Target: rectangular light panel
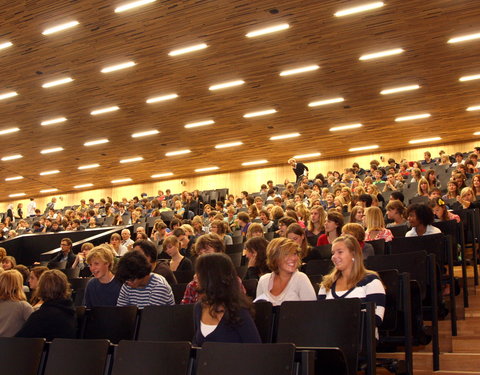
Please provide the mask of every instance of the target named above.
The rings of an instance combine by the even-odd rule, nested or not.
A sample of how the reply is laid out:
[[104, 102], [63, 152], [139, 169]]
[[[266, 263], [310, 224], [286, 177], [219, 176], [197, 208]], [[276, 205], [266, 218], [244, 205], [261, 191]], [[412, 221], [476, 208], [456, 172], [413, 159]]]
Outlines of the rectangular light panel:
[[456, 43], [473, 40], [478, 39], [480, 38], [480, 33], [473, 33], [475, 34], [470, 34], [462, 36], [452, 38], [448, 40], [448, 43]]
[[284, 23], [280, 24], [255, 30], [252, 31], [246, 34], [247, 35], [245, 36], [250, 38], [259, 36], [269, 34], [288, 29], [290, 27], [288, 23]]
[[300, 136], [300, 133], [288, 133], [290, 134], [286, 134], [275, 136], [270, 137], [270, 140], [281, 140], [285, 139], [292, 138]]
[[408, 116], [399, 117], [395, 118], [395, 122], [399, 122], [408, 121], [412, 120], [429, 118], [431, 115], [428, 113], [422, 113], [424, 114], [420, 114]]
[[209, 167], [203, 168], [195, 169], [195, 172], [203, 172], [217, 170], [220, 168], [217, 166], [211, 166], [213, 167]]
[[114, 183], [119, 183], [128, 182], [132, 181], [132, 178], [122, 178], [124, 179], [120, 179], [112, 180], [111, 183], [116, 184]]
[[157, 0], [139, 0], [137, 1], [136, 1], [125, 3], [114, 9], [115, 13], [119, 13], [132, 9], [145, 5], [150, 4], [156, 1]]
[[192, 52], [197, 51], [204, 49], [208, 47], [208, 45], [204, 43], [200, 43], [202, 44], [198, 44], [183, 48], [179, 49], [173, 50], [167, 55], [171, 56], [176, 56]]
[[108, 143], [110, 141], [107, 139], [96, 139], [98, 140], [89, 141], [84, 143], [84, 146], [92, 146], [102, 144]]
[[44, 176], [49, 175], [56, 174], [60, 172], [59, 170], [49, 170], [51, 171], [46, 171], [39, 173], [40, 176]]
[[294, 69], [286, 70], [279, 73], [280, 76], [287, 76], [301, 73], [313, 71], [318, 70], [320, 67], [317, 65], [311, 65], [307, 66]]
[[171, 172], [166, 172], [168, 173], [163, 173], [151, 175], [151, 178], [159, 178], [171, 176], [174, 174]]
[[165, 156], [173, 156], [186, 154], [191, 152], [191, 150], [187, 149], [183, 149], [185, 150], [181, 150], [169, 152], [166, 153]]
[[49, 193], [58, 191], [58, 189], [54, 188], [50, 189], [48, 189], [40, 190], [40, 193]]
[[239, 141], [237, 142], [233, 142], [221, 144], [215, 146], [216, 149], [219, 149], [233, 147], [243, 145], [243, 142]]
[[343, 102], [345, 98], [339, 97], [336, 98], [334, 98], [317, 101], [311, 102], [307, 105], [310, 107], [313, 107], [326, 105], [336, 103]]
[[354, 123], [356, 124], [352, 124], [340, 126], [330, 128], [329, 131], [336, 132], [334, 131], [339, 131], [352, 129], [359, 128], [363, 126], [361, 123]]
[[16, 193], [14, 194], [10, 194], [9, 197], [19, 197], [27, 195], [24, 193]]
[[430, 142], [441, 140], [441, 137], [433, 137], [429, 138], [419, 139], [414, 140], [410, 140], [409, 143], [410, 144], [414, 144]]
[[89, 187], [93, 186], [93, 184], [91, 183], [86, 183], [88, 184], [75, 185], [74, 188], [77, 189]]
[[13, 177], [5, 178], [5, 181], [11, 181], [20, 180], [24, 178], [23, 176], [17, 176]]
[[129, 61], [127, 62], [111, 66], [106, 67], [101, 70], [102, 73], [108, 73], [124, 69], [135, 66], [136, 65], [135, 62], [131, 61]]
[[48, 82], [43, 84], [42, 87], [44, 88], [48, 88], [60, 85], [71, 82], [74, 80], [70, 77], [66, 77], [61, 79]]
[[185, 124], [184, 128], [192, 128], [204, 126], [213, 124], [216, 123], [212, 120], [204, 120], [206, 121], [202, 121]]
[[371, 146], [367, 146], [351, 148], [349, 150], [350, 152], [361, 151], [365, 150], [376, 149], [380, 147], [377, 145], [369, 145]]
[[157, 130], [151, 130], [147, 131], [135, 133], [131, 134], [132, 138], [137, 138], [152, 135], [158, 134], [161, 133]]
[[13, 127], [15, 128], [3, 129], [5, 130], [0, 130], [0, 135], [8, 134], [16, 132], [20, 130], [18, 127]]
[[167, 95], [166, 95], [150, 98], [145, 101], [149, 104], [154, 103], [169, 100], [177, 98], [179, 96], [176, 94], [169, 94]]
[[120, 160], [120, 163], [129, 163], [138, 161], [142, 161], [143, 159], [143, 157], [132, 157], [134, 158], [129, 158]]
[[6, 161], [18, 159], [23, 157], [22, 155], [18, 154], [14, 155], [13, 155], [2, 157], [1, 159], [2, 161]]
[[376, 2], [367, 3], [362, 5], [344, 9], [336, 12], [334, 15], [337, 17], [347, 16], [350, 15], [367, 11], [379, 8], [384, 6], [384, 3], [380, 1]]
[[460, 78], [459, 79], [460, 82], [462, 82], [474, 80], [480, 79], [480, 74], [475, 74], [477, 75], [464, 76]]
[[90, 115], [97, 115], [110, 112], [116, 111], [120, 109], [118, 106], [110, 106], [112, 107], [107, 107], [91, 111]]
[[243, 85], [245, 82], [242, 80], [233, 80], [235, 81], [231, 81], [218, 84], [210, 86], [208, 90], [213, 91], [236, 86]]
[[41, 33], [44, 35], [49, 35], [58, 32], [77, 26], [80, 23], [77, 21], [72, 21], [65, 23], [46, 29]]
[[100, 164], [94, 163], [96, 164], [92, 164], [80, 166], [77, 168], [80, 170], [82, 170], [96, 168], [100, 166]]
[[246, 162], [242, 163], [242, 166], [247, 166], [263, 164], [268, 163], [268, 160], [258, 160], [254, 161]]
[[260, 111], [248, 113], [242, 116], [245, 118], [249, 118], [261, 116], [272, 114], [277, 112], [277, 110], [273, 109], [270, 109], [266, 110]]
[[298, 155], [293, 156], [293, 158], [298, 159], [302, 159], [313, 158], [321, 156], [321, 153], [317, 152], [317, 153], [304, 154]]
[[40, 151], [41, 154], [46, 154], [62, 151], [64, 150], [63, 147], [52, 147], [54, 148], [45, 149]]
[[53, 119], [42, 121], [41, 124], [42, 126], [46, 126], [63, 122], [67, 121], [67, 118], [63, 117], [58, 117]]
[[16, 92], [6, 92], [8, 93], [0, 94], [0, 100], [2, 100], [17, 96], [19, 94]]
[[358, 59], [363, 61], [365, 60], [369, 60], [383, 57], [395, 55], [403, 53], [405, 51], [401, 48], [395, 48], [397, 49], [392, 49], [379, 52], [362, 55], [362, 56]]
[[420, 86], [415, 84], [416, 85], [408, 85], [394, 88], [382, 90], [380, 93], [382, 95], [387, 95], [396, 93], [401, 92], [416, 90], [420, 88]]
[[476, 105], [478, 106], [471, 106], [466, 109], [468, 111], [475, 111], [480, 110], [480, 105]]
[[1, 43], [0, 46], [0, 50], [3, 49], [7, 48], [13, 45], [11, 42], [3, 42], [5, 43]]

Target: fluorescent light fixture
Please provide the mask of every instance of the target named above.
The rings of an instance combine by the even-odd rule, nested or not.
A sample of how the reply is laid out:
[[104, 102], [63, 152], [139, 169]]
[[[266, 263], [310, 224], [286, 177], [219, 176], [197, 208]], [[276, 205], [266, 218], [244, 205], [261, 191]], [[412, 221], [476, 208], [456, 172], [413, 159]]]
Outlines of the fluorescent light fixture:
[[17, 176], [13, 177], [5, 178], [5, 181], [12, 181], [19, 180], [25, 178], [22, 176]]
[[112, 180], [111, 183], [116, 184], [114, 183], [119, 183], [128, 182], [132, 181], [132, 178], [124, 178], [122, 179]]
[[146, 103], [154, 103], [169, 100], [177, 98], [179, 96], [176, 94], [167, 94], [169, 95], [165, 95], [151, 98], [146, 100]]
[[13, 45], [11, 42], [3, 42], [5, 43], [1, 43], [0, 46], [0, 50], [3, 49], [7, 48]]
[[116, 111], [120, 109], [118, 106], [110, 106], [112, 107], [99, 108], [101, 109], [94, 110], [89, 114], [93, 115], [97, 115], [110, 112]]
[[57, 117], [59, 118], [55, 118], [48, 120], [42, 121], [41, 124], [42, 126], [46, 126], [50, 125], [67, 121], [67, 118], [63, 117]]
[[217, 149], [219, 149], [232, 147], [239, 146], [243, 144], [243, 142], [239, 141], [235, 142], [228, 143], [220, 144], [219, 144], [214, 147]]
[[480, 33], [473, 33], [475, 34], [470, 34], [458, 37], [452, 38], [448, 40], [448, 43], [456, 43], [460, 42], [473, 40], [478, 39], [480, 38]]
[[163, 173], [151, 175], [151, 178], [159, 178], [171, 176], [174, 174], [171, 172], [166, 172], [168, 173]]
[[7, 128], [9, 129], [0, 130], [0, 135], [2, 135], [16, 132], [20, 130], [18, 127], [13, 127], [15, 128]]
[[480, 135], [480, 132], [476, 132], [472, 134], [475, 135], [477, 136]]
[[2, 157], [1, 159], [2, 161], [6, 161], [18, 159], [23, 157], [22, 155], [18, 154], [14, 155], [13, 155]]
[[40, 151], [41, 154], [46, 154], [62, 151], [64, 150], [63, 147], [52, 147], [54, 148], [45, 149]]
[[218, 84], [210, 86], [208, 90], [213, 91], [226, 88], [242, 85], [245, 83], [243, 80], [233, 80], [235, 81], [231, 81]]
[[80, 166], [77, 168], [80, 170], [96, 168], [100, 166], [100, 164], [96, 163], [94, 164], [92, 164]]
[[317, 153], [304, 154], [298, 155], [293, 156], [294, 159], [302, 159], [313, 158], [321, 156], [321, 153], [317, 152]]
[[27, 195], [24, 193], [16, 193], [14, 194], [10, 194], [9, 197], [19, 197]]
[[73, 27], [78, 25], [80, 23], [77, 21], [71, 21], [66, 23], [65, 23], [46, 29], [41, 33], [44, 35], [48, 35], [65, 30]]
[[340, 97], [336, 97], [338, 98], [334, 98], [311, 102], [307, 105], [310, 107], [313, 107], [325, 105], [342, 102], [344, 101], [344, 98]]
[[270, 109], [266, 110], [255, 112], [248, 113], [242, 116], [245, 118], [249, 118], [266, 115], [272, 114], [277, 112], [277, 110], [273, 109]]
[[191, 150], [187, 149], [183, 149], [185, 150], [181, 150], [169, 152], [166, 153], [165, 156], [173, 156], [186, 154], [191, 152]]
[[471, 106], [466, 109], [468, 111], [475, 111], [480, 110], [480, 105], [476, 105], [478, 106]]
[[354, 14], [371, 10], [379, 8], [385, 5], [384, 4], [384, 3], [380, 1], [376, 2], [373, 2], [349, 8], [348, 8], [338, 11], [334, 14], [336, 17], [340, 17]]
[[121, 5], [114, 9], [115, 13], [119, 13], [138, 7], [152, 3], [156, 1], [157, 0], [139, 0], [137, 1], [129, 2]]
[[192, 128], [204, 126], [213, 124], [215, 123], [214, 120], [204, 120], [206, 121], [202, 121], [185, 124], [184, 128]]
[[141, 157], [132, 157], [134, 158], [129, 158], [120, 160], [120, 163], [129, 163], [139, 161], [141, 161], [145, 158]]
[[86, 183], [88, 184], [75, 185], [74, 188], [77, 189], [89, 187], [93, 186], [93, 184], [91, 183]]
[[475, 74], [477, 75], [464, 76], [460, 78], [459, 77], [459, 81], [463, 82], [467, 81], [480, 79], [480, 74]]
[[359, 59], [360, 60], [367, 60], [379, 58], [398, 54], [402, 53], [405, 51], [401, 48], [395, 48], [397, 49], [392, 49], [379, 52], [362, 55]]
[[159, 131], [155, 129], [156, 130], [152, 130], [141, 132], [131, 134], [132, 138], [137, 138], [145, 136], [153, 135], [161, 133]]
[[400, 92], [415, 90], [420, 88], [420, 86], [416, 84], [414, 85], [410, 85], [387, 89], [381, 91], [380, 94], [385, 95], [392, 94]]
[[420, 114], [400, 117], [395, 118], [395, 122], [400, 122], [413, 120], [420, 119], [428, 118], [432, 115], [428, 113], [424, 113]]
[[104, 138], [103, 139], [99, 139], [91, 141], [86, 142], [85, 141], [84, 146], [92, 146], [102, 144], [108, 143], [109, 141], [108, 139]]
[[361, 151], [365, 150], [376, 149], [380, 147], [377, 145], [371, 145], [369, 146], [365, 146], [361, 147], [351, 148], [349, 150], [350, 152]]
[[136, 64], [136, 63], [132, 61], [129, 61], [127, 62], [111, 66], [106, 67], [101, 70], [102, 73], [107, 73], [116, 71], [124, 69], [135, 66]]
[[288, 29], [290, 27], [288, 23], [283, 23], [281, 24], [280, 24], [264, 28], [255, 30], [252, 31], [247, 33], [246, 36], [250, 38], [259, 36], [276, 32]]
[[270, 137], [270, 140], [281, 140], [285, 139], [292, 138], [300, 136], [300, 133], [288, 133], [290, 134], [286, 134], [275, 136]]
[[198, 44], [183, 48], [175, 50], [173, 50], [167, 55], [171, 56], [175, 56], [192, 52], [204, 49], [208, 47], [208, 45], [204, 43], [200, 43], [202, 44]]
[[409, 143], [410, 144], [416, 144], [420, 143], [431, 142], [441, 140], [441, 137], [432, 137], [430, 138], [418, 139], [414, 140], [410, 140]]
[[246, 162], [242, 163], [242, 166], [245, 166], [256, 165], [268, 163], [268, 160], [258, 160], [254, 161]]
[[2, 100], [13, 97], [17, 96], [18, 94], [17, 92], [11, 91], [13, 92], [9, 92], [2, 94], [0, 94], [0, 100]]
[[49, 170], [51, 171], [46, 171], [39, 173], [40, 176], [44, 176], [49, 175], [56, 174], [60, 172], [59, 170]]
[[203, 172], [215, 170], [219, 169], [219, 167], [217, 166], [211, 166], [213, 167], [209, 167], [203, 168], [195, 169], [195, 172]]
[[329, 130], [333, 132], [338, 131], [353, 129], [362, 127], [363, 125], [360, 123], [355, 123], [353, 124], [352, 124], [340, 126], [330, 128]]
[[318, 70], [320, 67], [317, 65], [311, 65], [307, 66], [294, 69], [286, 70], [279, 73], [280, 76], [285, 76], [297, 74], [307, 72]]
[[58, 80], [48, 82], [42, 85], [43, 88], [47, 88], [56, 86], [67, 83], [71, 82], [74, 80], [70, 77], [66, 77]]
[[40, 190], [40, 193], [49, 193], [58, 191], [58, 189], [54, 188], [50, 189], [48, 189]]

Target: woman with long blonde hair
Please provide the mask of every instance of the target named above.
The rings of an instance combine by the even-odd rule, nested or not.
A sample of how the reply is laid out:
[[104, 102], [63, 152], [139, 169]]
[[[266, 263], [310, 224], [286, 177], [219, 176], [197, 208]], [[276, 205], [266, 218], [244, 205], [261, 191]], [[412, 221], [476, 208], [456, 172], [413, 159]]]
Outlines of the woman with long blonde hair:
[[366, 234], [365, 241], [371, 241], [379, 239], [385, 239], [386, 243], [393, 240], [393, 235], [391, 231], [386, 228], [384, 218], [382, 212], [380, 208], [375, 206], [370, 207], [365, 209], [365, 215], [364, 219], [366, 228]]

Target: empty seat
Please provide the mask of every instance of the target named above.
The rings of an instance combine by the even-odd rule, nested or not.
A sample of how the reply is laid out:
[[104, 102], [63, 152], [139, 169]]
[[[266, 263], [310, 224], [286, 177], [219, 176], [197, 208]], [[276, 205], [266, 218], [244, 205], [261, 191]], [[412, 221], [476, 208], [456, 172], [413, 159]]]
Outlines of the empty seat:
[[38, 374], [45, 343], [46, 340], [41, 338], [14, 338], [0, 337], [0, 373], [3, 375], [36, 375]]

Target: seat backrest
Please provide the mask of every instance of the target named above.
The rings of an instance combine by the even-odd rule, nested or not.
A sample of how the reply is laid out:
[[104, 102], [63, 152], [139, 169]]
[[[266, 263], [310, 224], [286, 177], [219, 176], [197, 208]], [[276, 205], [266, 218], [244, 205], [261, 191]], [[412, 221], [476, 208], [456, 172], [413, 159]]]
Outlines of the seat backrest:
[[378, 239], [376, 240], [368, 241], [366, 242], [370, 244], [373, 246], [375, 255], [384, 255], [385, 253], [385, 239]]
[[400, 238], [405, 237], [406, 233], [409, 231], [409, 227], [405, 224], [406, 225], [397, 225], [389, 227], [388, 228], [392, 233], [395, 239], [396, 238]]
[[267, 344], [225, 343], [205, 342], [197, 358], [197, 375], [242, 375], [246, 374], [253, 375], [292, 375], [294, 370], [294, 364], [295, 346], [292, 344]]
[[190, 342], [156, 342], [130, 341], [122, 340], [119, 344], [116, 352], [113, 366], [112, 375], [129, 375], [137, 373], [142, 374], [173, 375], [187, 375], [190, 361], [191, 346]]
[[314, 253], [315, 255], [313, 256], [317, 259], [330, 259], [332, 255], [331, 250], [333, 245], [329, 244], [325, 244], [327, 245], [316, 246], [311, 249], [312, 256]]
[[180, 304], [181, 300], [182, 300], [188, 283], [179, 283], [171, 286], [173, 295], [174, 295], [174, 299], [176, 304]]
[[447, 246], [446, 237], [443, 233], [430, 235], [413, 237], [395, 238], [391, 242], [390, 249], [391, 254], [398, 254], [415, 251], [425, 251], [430, 254], [435, 254], [437, 262], [441, 265], [447, 264], [446, 244]]
[[79, 277], [80, 272], [80, 268], [78, 267], [74, 268], [66, 268], [61, 270], [67, 277], [68, 279], [77, 278]]
[[305, 273], [308, 275], [321, 275], [323, 276], [327, 274], [332, 270], [333, 266], [331, 259], [316, 259], [308, 261], [305, 265]]
[[243, 280], [242, 282], [244, 287], [246, 291], [247, 296], [251, 297], [253, 299], [257, 298], [256, 297], [256, 292], [258, 284], [258, 280], [256, 279], [250, 279], [246, 280]]
[[393, 269], [391, 270], [386, 270], [378, 271], [379, 276], [385, 288], [386, 296], [386, 300], [384, 317], [380, 329], [382, 331], [391, 331], [397, 328], [397, 311], [399, 310], [400, 306], [399, 302], [400, 298], [400, 278], [398, 270]]
[[39, 372], [39, 368], [46, 340], [42, 338], [22, 338], [0, 337], [0, 358], [1, 368], [0, 373], [3, 375], [37, 375]]
[[167, 342], [182, 341], [191, 341], [194, 335], [193, 310], [195, 304], [187, 304], [185, 305], [161, 306], [148, 306], [144, 308], [141, 314], [138, 332], [137, 339], [143, 341], [163, 341]]
[[267, 241], [271, 241], [274, 237], [275, 233], [272, 231], [264, 233], [264, 236]]
[[241, 266], [242, 254], [241, 252], [237, 252], [235, 253], [227, 253], [227, 254], [231, 259], [235, 267], [237, 267]]
[[225, 251], [227, 254], [234, 253], [242, 252], [244, 247], [243, 243], [241, 242], [239, 243], [235, 243], [231, 245], [226, 245], [226, 247]]
[[273, 337], [273, 331], [274, 319], [273, 306], [270, 302], [266, 301], [257, 301], [253, 305], [255, 311], [254, 318], [256, 326], [263, 343], [272, 343]]

